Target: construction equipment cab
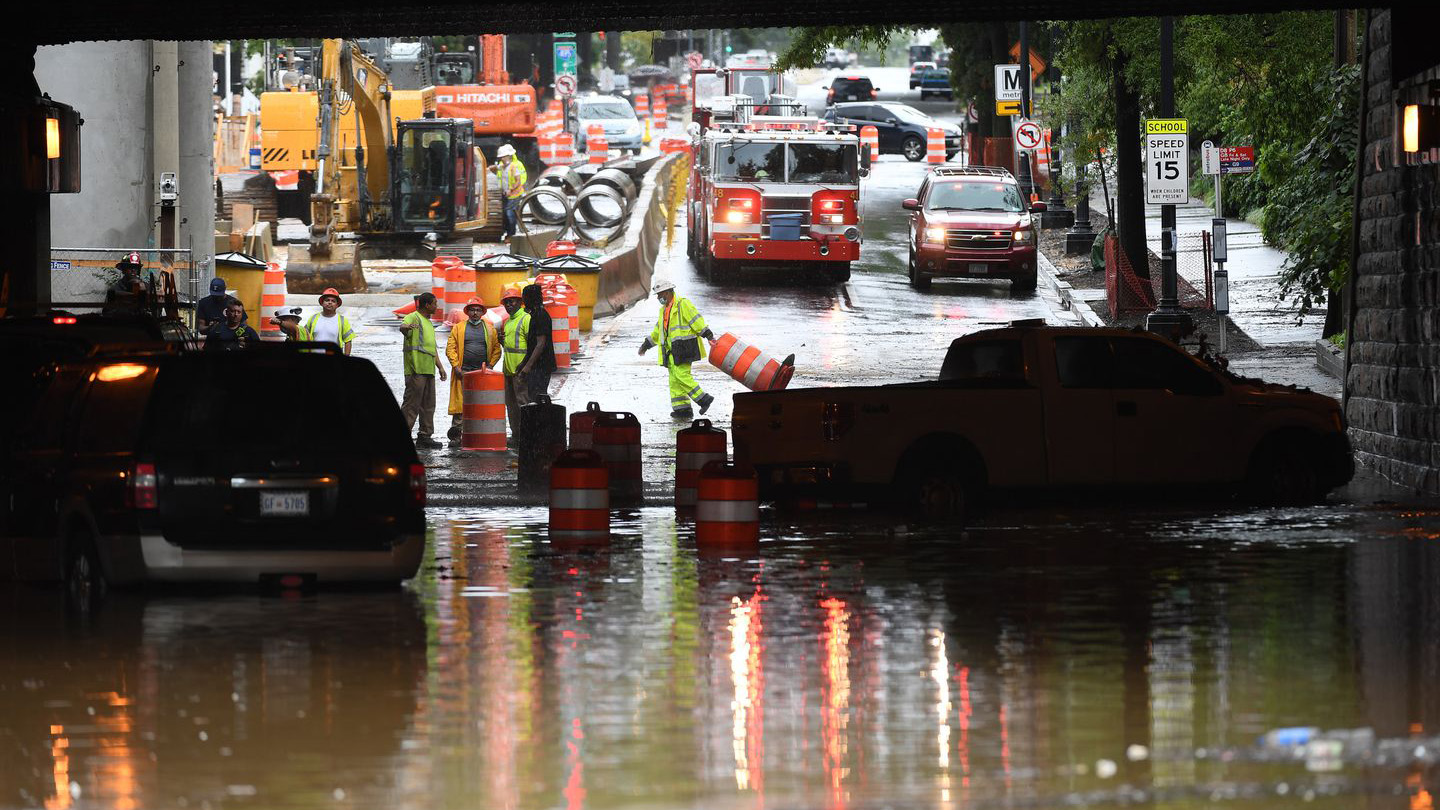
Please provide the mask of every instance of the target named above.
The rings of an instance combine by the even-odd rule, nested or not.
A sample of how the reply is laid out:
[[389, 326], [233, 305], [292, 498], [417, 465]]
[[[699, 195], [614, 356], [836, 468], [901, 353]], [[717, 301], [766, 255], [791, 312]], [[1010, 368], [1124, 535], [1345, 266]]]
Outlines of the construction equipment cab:
[[[688, 252], [702, 275], [723, 282], [746, 264], [809, 266], [825, 272], [833, 282], [848, 281], [851, 262], [859, 258], [861, 239], [859, 207], [860, 178], [868, 169], [868, 160], [862, 161], [857, 134], [852, 126], [833, 124], [802, 115], [751, 115], [755, 100], [743, 95], [712, 99], [711, 126], [694, 141], [695, 169], [691, 175], [687, 213]], [[771, 95], [766, 106], [773, 111], [796, 111], [797, 106]]]
[[474, 132], [469, 119], [433, 118], [398, 122], [392, 177], [393, 230], [397, 233], [452, 233], [476, 226], [474, 220], [483, 215], [477, 190], [477, 170], [473, 149]]

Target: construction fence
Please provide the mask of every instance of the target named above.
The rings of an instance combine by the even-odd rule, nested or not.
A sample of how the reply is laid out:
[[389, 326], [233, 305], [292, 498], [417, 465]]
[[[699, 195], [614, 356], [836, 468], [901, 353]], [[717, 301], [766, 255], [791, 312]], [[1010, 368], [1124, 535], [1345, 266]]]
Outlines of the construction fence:
[[[53, 247], [50, 252], [51, 282], [51, 299], [53, 308], [83, 311], [98, 309], [105, 301], [107, 291], [121, 276], [115, 264], [131, 252], [139, 253], [143, 268], [140, 275], [152, 289], [162, 294], [173, 285], [176, 297], [181, 304], [193, 304], [202, 294], [201, 285], [208, 283], [210, 268], [208, 259], [198, 263], [193, 260], [193, 251], [188, 248], [138, 248], [132, 247], [94, 248]], [[181, 306], [182, 318], [188, 319], [193, 309]]]
[[[1105, 235], [1104, 250], [1105, 254], [1107, 303], [1112, 318], [1128, 314], [1154, 311], [1161, 292], [1161, 275], [1152, 271], [1148, 280], [1136, 274], [1114, 232]], [[1185, 309], [1199, 311], [1214, 310], [1211, 239], [1209, 230], [1177, 234], [1176, 268], [1177, 272], [1177, 289], [1180, 306]]]

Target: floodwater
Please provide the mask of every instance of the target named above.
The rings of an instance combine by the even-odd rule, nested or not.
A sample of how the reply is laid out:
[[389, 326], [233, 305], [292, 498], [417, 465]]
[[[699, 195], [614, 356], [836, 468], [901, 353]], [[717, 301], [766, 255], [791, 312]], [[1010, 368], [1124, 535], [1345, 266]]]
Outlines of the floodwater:
[[90, 615], [67, 611], [59, 589], [0, 588], [8, 617], [0, 634], [0, 806], [60, 808], [934, 808], [1092, 806], [1318, 806], [1430, 810], [1440, 752], [1440, 508], [1377, 503], [1292, 510], [1048, 509], [991, 515], [977, 528], [904, 526], [883, 515], [765, 513], [761, 544], [744, 549], [697, 549], [692, 527], [666, 508], [617, 513], [610, 542], [580, 548], [549, 541], [543, 508], [433, 511], [431, 552], [419, 578], [400, 590], [279, 595], [198, 592], [114, 593]]

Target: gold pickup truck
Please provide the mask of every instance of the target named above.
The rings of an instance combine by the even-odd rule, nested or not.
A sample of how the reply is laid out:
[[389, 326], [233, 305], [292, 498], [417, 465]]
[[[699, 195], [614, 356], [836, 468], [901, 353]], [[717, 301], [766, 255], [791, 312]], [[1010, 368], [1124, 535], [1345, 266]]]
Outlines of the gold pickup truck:
[[1353, 461], [1338, 402], [1307, 390], [1238, 377], [1158, 336], [1124, 329], [1017, 326], [976, 332], [953, 341], [936, 380], [878, 386], [799, 389], [736, 394], [733, 421], [735, 457], [757, 469], [764, 500], [819, 496], [874, 501], [906, 500], [933, 514], [959, 513], [981, 501], [989, 490], [1078, 492], [1089, 488], [1123, 498], [1150, 489], [1179, 499], [1220, 490], [1271, 503], [1312, 503], [1353, 476]]

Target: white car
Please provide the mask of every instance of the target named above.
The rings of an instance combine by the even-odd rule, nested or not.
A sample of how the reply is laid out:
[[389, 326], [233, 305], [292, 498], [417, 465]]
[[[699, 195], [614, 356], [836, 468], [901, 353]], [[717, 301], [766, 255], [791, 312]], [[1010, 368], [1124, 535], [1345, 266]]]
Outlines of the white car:
[[616, 96], [599, 95], [576, 99], [574, 112], [577, 123], [576, 144], [582, 152], [586, 151], [586, 135], [591, 124], [599, 124], [603, 127], [608, 146], [611, 150], [620, 149], [637, 153], [642, 149], [644, 129], [628, 100]]

